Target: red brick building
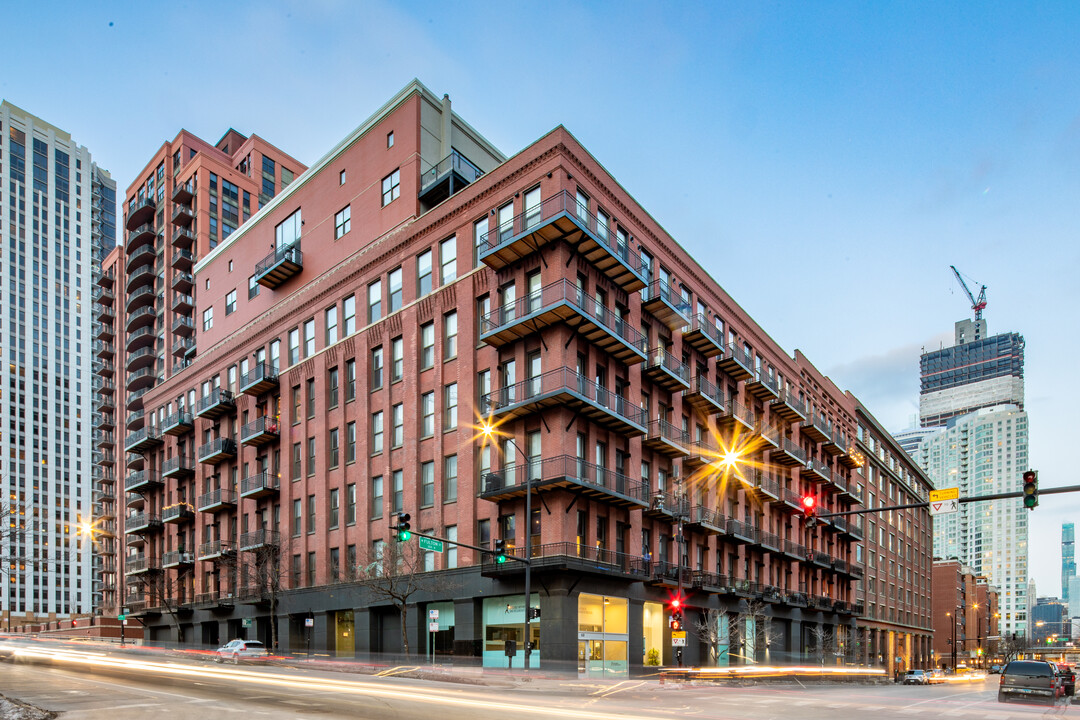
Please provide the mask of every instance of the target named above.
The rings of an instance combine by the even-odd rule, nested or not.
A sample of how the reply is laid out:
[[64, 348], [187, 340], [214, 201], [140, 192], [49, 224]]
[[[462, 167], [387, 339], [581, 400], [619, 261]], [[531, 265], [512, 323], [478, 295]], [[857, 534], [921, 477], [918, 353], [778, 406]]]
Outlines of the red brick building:
[[[212, 644], [248, 633], [270, 642], [275, 623], [281, 644], [354, 654], [400, 650], [400, 615], [355, 578], [388, 552], [394, 513], [409, 512], [415, 530], [486, 549], [497, 537], [532, 557], [533, 665], [569, 663], [591, 672], [626, 672], [655, 653], [670, 663], [672, 647], [665, 605], [682, 582], [694, 624], [716, 609], [718, 661], [824, 659], [857, 661], [853, 630], [863, 608], [856, 596], [858, 523], [834, 521], [807, 531], [799, 512], [801, 496], [814, 494], [824, 512], [854, 507], [856, 403], [798, 354], [789, 357], [562, 126], [507, 159], [420, 83], [413, 82], [219, 244], [204, 247], [192, 269], [192, 320], [199, 353], [140, 395], [146, 426], [126, 446], [144, 459], [127, 531], [140, 533], [140, 557], [155, 581], [133, 584], [128, 604], [139, 611], [151, 639]], [[505, 667], [504, 640], [524, 641], [524, 566], [454, 546], [422, 554], [423, 570], [448, 582], [416, 595], [405, 632], [413, 649], [427, 644], [427, 610], [440, 611], [436, 647]], [[492, 448], [476, 436], [480, 418], [490, 419], [503, 437]], [[691, 634], [685, 662], [709, 663], [708, 649]], [[526, 488], [532, 489], [531, 518], [524, 514]], [[267, 577], [283, 579], [269, 600]]]
[[978, 576], [969, 568], [955, 559], [935, 559], [933, 563], [933, 610], [935, 666], [944, 669], [953, 667], [953, 642], [955, 637], [956, 666], [980, 667], [984, 656], [979, 650], [992, 648], [991, 638], [995, 638], [999, 614], [997, 589], [989, 585], [986, 578]]

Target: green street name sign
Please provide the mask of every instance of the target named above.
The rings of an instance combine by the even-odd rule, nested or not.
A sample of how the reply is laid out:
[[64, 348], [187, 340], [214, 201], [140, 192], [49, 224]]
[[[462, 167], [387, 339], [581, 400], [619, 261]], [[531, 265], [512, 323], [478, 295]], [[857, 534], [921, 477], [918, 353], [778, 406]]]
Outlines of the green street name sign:
[[419, 549], [437, 552], [444, 552], [444, 543], [439, 540], [423, 537], [418, 538]]

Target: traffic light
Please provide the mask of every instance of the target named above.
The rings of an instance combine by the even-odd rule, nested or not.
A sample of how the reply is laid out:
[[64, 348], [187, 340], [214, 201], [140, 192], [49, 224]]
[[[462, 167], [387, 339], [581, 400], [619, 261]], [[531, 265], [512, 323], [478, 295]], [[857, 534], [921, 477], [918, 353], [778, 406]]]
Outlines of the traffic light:
[[506, 541], [503, 539], [496, 539], [494, 542], [494, 546], [495, 562], [498, 564], [502, 564], [507, 561], [506, 546]]
[[670, 626], [671, 630], [677, 632], [682, 630], [683, 626], [683, 605], [681, 597], [676, 596], [672, 598], [669, 604], [670, 612]]
[[816, 498], [811, 495], [804, 495], [801, 500], [801, 504], [805, 525], [807, 529], [811, 529], [815, 528], [818, 521], [816, 514], [817, 510], [816, 505]]
[[1030, 510], [1038, 506], [1039, 502], [1038, 497], [1038, 472], [1030, 469], [1023, 474], [1023, 499], [1024, 507]]
[[397, 518], [397, 523], [395, 527], [396, 535], [396, 539], [400, 542], [404, 542], [409, 540], [411, 536], [411, 517], [409, 513], [398, 513]]

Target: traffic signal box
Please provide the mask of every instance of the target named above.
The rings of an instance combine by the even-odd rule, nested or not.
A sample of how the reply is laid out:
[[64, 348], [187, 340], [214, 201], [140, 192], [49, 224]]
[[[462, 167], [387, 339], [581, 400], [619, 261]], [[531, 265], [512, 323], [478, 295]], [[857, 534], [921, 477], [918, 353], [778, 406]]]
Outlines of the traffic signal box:
[[496, 539], [494, 542], [494, 550], [495, 562], [498, 564], [503, 564], [507, 561], [506, 546], [506, 541], [503, 539]]
[[817, 514], [817, 502], [815, 497], [811, 495], [804, 495], [801, 500], [801, 506], [804, 518], [805, 526], [808, 530], [816, 527], [818, 521]]
[[396, 535], [396, 539], [400, 542], [404, 542], [409, 540], [411, 536], [411, 517], [409, 513], [399, 513], [397, 516], [397, 522], [394, 528]]
[[680, 597], [671, 598], [669, 605], [670, 618], [669, 623], [670, 629], [674, 632], [678, 632], [683, 630], [684, 621], [683, 610], [683, 603]]
[[1039, 502], [1038, 497], [1038, 472], [1030, 469], [1023, 474], [1023, 501], [1024, 507], [1030, 510], [1038, 506]]

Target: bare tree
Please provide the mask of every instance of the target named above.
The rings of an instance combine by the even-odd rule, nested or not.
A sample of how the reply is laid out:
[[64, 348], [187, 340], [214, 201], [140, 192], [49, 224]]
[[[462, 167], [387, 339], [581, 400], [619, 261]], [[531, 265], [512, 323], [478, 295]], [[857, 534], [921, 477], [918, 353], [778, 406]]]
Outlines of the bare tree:
[[291, 539], [282, 537], [280, 533], [265, 530], [258, 531], [266, 534], [266, 542], [245, 552], [246, 556], [239, 569], [240, 581], [243, 595], [264, 600], [269, 604], [271, 635], [271, 647], [276, 650], [279, 645], [277, 615], [280, 596], [286, 587], [287, 571], [284, 566], [284, 559], [291, 555]]
[[1003, 635], [999, 640], [993, 641], [996, 646], [996, 653], [1001, 655], [1005, 664], [1015, 659], [1018, 655], [1026, 650], [1027, 644], [1025, 638], [1014, 633], [1010, 635]]
[[814, 650], [815, 654], [819, 659], [823, 666], [827, 655], [835, 652], [836, 635], [831, 627], [824, 625], [816, 625], [811, 631], [811, 637], [814, 642]]
[[183, 644], [185, 640], [182, 626], [179, 616], [179, 610], [181, 606], [192, 599], [185, 593], [186, 587], [183, 578], [194, 571], [179, 568], [174, 578], [167, 570], [156, 570], [144, 574], [138, 582], [140, 588], [148, 597], [148, 607], [161, 607], [169, 617], [176, 630], [178, 643]]
[[406, 655], [410, 652], [407, 633], [408, 609], [411, 598], [419, 593], [447, 592], [455, 588], [454, 584], [444, 574], [424, 571], [424, 554], [414, 542], [392, 542], [382, 546], [382, 553], [369, 552], [366, 558], [361, 560], [355, 570], [355, 584], [365, 588], [377, 599], [391, 603], [398, 609], [400, 618], [402, 646]]
[[714, 665], [719, 663], [721, 641], [727, 638], [727, 629], [726, 625], [729, 621], [728, 612], [725, 605], [718, 609], [714, 608], [705, 609], [694, 621], [692, 628], [702, 643], [708, 648], [711, 661]]

